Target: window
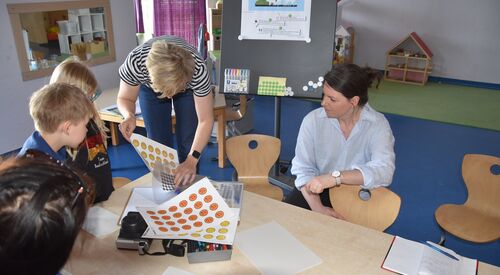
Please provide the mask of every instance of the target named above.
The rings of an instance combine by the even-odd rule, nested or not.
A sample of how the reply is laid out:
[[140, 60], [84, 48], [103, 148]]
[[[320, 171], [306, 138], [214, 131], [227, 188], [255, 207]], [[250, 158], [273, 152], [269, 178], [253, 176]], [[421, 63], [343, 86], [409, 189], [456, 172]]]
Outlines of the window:
[[65, 59], [73, 55], [90, 66], [107, 63], [116, 61], [109, 0], [92, 0], [90, 1], [53, 2], [18, 4], [7, 4], [23, 80], [29, 80], [50, 75], [54, 67]]

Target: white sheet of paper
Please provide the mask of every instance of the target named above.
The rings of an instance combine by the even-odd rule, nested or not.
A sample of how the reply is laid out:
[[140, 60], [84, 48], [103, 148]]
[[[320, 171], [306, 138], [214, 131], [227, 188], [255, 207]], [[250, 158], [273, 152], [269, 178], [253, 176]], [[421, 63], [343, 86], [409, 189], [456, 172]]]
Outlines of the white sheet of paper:
[[118, 229], [117, 222], [118, 216], [111, 212], [101, 207], [97, 206], [92, 206], [88, 211], [85, 221], [83, 225], [83, 229], [89, 233], [99, 238], [106, 235], [111, 233]]
[[164, 275], [193, 275], [195, 274], [175, 267], [170, 266], [161, 274]]
[[394, 240], [387, 256], [382, 266], [384, 268], [402, 274], [458, 274], [463, 275], [467, 274], [471, 275], [476, 273], [477, 260], [470, 259], [459, 255], [449, 249], [430, 242], [427, 242], [443, 250], [459, 259], [459, 261], [450, 258], [438, 252], [419, 242], [409, 240], [396, 236]]
[[320, 258], [305, 246], [277, 222], [274, 221], [269, 223], [258, 226], [236, 234], [235, 244], [250, 260], [262, 274], [294, 274], [323, 263], [321, 258]]

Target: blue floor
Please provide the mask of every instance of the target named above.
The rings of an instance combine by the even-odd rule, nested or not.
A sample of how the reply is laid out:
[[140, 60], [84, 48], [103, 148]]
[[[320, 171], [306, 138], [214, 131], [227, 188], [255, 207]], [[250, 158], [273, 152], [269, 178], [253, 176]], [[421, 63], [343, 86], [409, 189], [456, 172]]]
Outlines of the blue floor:
[[[467, 192], [461, 176], [461, 164], [464, 153], [476, 153], [500, 156], [500, 132], [453, 125], [389, 114], [386, 115], [391, 125], [396, 141], [396, 170], [391, 189], [402, 197], [401, 209], [396, 222], [385, 232], [418, 241], [430, 240], [435, 242], [439, 241], [440, 231], [433, 215], [438, 206], [445, 203], [462, 203], [466, 200]], [[281, 132], [282, 148], [281, 159], [290, 160], [293, 156], [297, 134], [303, 117], [311, 110], [319, 107], [319, 103], [291, 98], [282, 98]], [[130, 144], [123, 142], [118, 146], [108, 148], [114, 176], [123, 176], [134, 179], [147, 173], [147, 169]], [[464, 241], [447, 234], [446, 246], [462, 255], [500, 266], [500, 241], [484, 244], [475, 244]], [[254, 126], [252, 132], [273, 135], [275, 102], [273, 97], [255, 97], [253, 111]], [[200, 170], [200, 174], [208, 176], [215, 180], [231, 180], [234, 170], [229, 164], [223, 169], [217, 168], [217, 162], [212, 160], [217, 154], [217, 145], [209, 145], [202, 154]], [[494, 169], [497, 174], [500, 169]]]

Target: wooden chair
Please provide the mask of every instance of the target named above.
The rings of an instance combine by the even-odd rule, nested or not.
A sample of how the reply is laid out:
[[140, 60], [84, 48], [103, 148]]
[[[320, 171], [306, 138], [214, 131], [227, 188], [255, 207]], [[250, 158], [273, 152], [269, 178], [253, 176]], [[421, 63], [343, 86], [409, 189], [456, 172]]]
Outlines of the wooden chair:
[[244, 183], [244, 189], [264, 196], [278, 200], [282, 200], [283, 196], [282, 189], [269, 183], [269, 171], [278, 158], [280, 153], [281, 142], [280, 139], [270, 136], [254, 134], [249, 134], [231, 137], [226, 142], [226, 150], [228, 158], [235, 168], [238, 175], [238, 181]]
[[360, 186], [348, 185], [342, 185], [329, 189], [330, 200], [334, 209], [344, 217], [347, 221], [377, 230], [383, 231], [396, 221], [400, 208], [401, 200], [398, 195], [386, 188], [382, 187], [370, 190], [371, 196], [368, 200], [363, 200], [360, 198], [359, 191], [361, 190]]
[[112, 180], [112, 184], [115, 190], [122, 187], [126, 185], [126, 184], [131, 182], [131, 180], [125, 177], [113, 177]]
[[[500, 175], [494, 175], [491, 170], [492, 165], [500, 165], [500, 158], [486, 155], [472, 154], [466, 154], [463, 159], [462, 166], [462, 174], [468, 193], [468, 197], [465, 203], [461, 205], [451, 204], [445, 204], [440, 206], [435, 213], [435, 218], [442, 229], [462, 239], [473, 242], [480, 243], [484, 243], [494, 241], [500, 239]], [[444, 231], [440, 242], [444, 243]]]

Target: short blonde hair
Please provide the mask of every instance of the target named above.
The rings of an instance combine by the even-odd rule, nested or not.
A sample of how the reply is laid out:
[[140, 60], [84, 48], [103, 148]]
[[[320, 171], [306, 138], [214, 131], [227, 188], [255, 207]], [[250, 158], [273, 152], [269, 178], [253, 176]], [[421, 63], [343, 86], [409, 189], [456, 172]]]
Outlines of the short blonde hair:
[[34, 121], [35, 127], [38, 131], [48, 133], [54, 133], [62, 122], [69, 121], [75, 124], [87, 118], [92, 117], [94, 107], [92, 103], [79, 87], [64, 83], [54, 83], [45, 86], [33, 93], [30, 99], [29, 106], [30, 114]]
[[[91, 99], [94, 95], [98, 87], [98, 83], [94, 75], [90, 69], [83, 63], [74, 59], [68, 58], [58, 65], [54, 70], [52, 74], [50, 79], [50, 83], [66, 83], [74, 85], [79, 88]], [[93, 113], [91, 117], [96, 123], [98, 127], [104, 141], [108, 138], [106, 133], [108, 130], [103, 122], [100, 118], [99, 114], [96, 108], [93, 108]]]
[[152, 87], [155, 92], [160, 93], [159, 98], [171, 97], [180, 92], [185, 90], [186, 86], [191, 80], [193, 76], [195, 68], [195, 64], [194, 59], [190, 52], [181, 47], [165, 41], [160, 40], [153, 43], [150, 51], [147, 57], [146, 66], [149, 72], [152, 83]]

